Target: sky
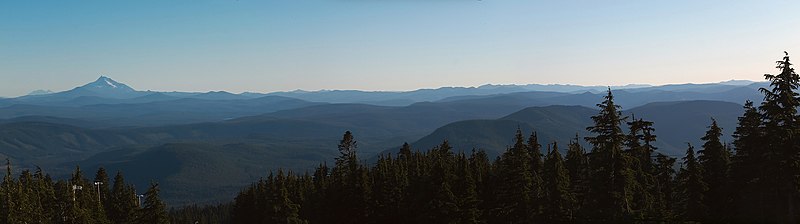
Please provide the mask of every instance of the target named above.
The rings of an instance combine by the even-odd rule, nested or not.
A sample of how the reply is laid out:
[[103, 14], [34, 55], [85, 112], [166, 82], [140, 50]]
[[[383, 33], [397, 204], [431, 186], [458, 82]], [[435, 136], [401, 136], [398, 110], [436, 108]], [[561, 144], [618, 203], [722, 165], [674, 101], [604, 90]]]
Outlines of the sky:
[[398, 91], [449, 86], [477, 86], [485, 84], [557, 84], [604, 85], [691, 83], [719, 82], [734, 79], [763, 80], [763, 74], [776, 72], [774, 61], [781, 59], [784, 51], [800, 56], [800, 1], [639, 1], [425, 0], [284, 0], [100, 1], [48, 1], [0, 0], [0, 97], [20, 96], [37, 89], [61, 91], [85, 84], [105, 75], [139, 90], [170, 91], [193, 91], [266, 92], [295, 90], [346, 89]]

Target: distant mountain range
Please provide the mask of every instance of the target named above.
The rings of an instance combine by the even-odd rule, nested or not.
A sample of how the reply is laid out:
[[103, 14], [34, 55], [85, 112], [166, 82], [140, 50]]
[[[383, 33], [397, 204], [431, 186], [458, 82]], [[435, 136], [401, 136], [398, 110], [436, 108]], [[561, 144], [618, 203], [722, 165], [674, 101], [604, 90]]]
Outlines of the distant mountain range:
[[[521, 127], [525, 132], [538, 131], [543, 145], [555, 141], [565, 144], [576, 135], [586, 137], [585, 127], [591, 124], [590, 116], [597, 113], [595, 104], [600, 102], [608, 87], [565, 85], [486, 85], [478, 87], [450, 87], [402, 92], [374, 92], [347, 90], [233, 94], [226, 92], [208, 92], [204, 93], [140, 91], [103, 75], [95, 81], [67, 91], [53, 93], [41, 92], [21, 97], [0, 99], [0, 154], [8, 157], [22, 167], [41, 166], [55, 175], [66, 175], [77, 164], [93, 169], [101, 165], [112, 171], [120, 170], [138, 186], [145, 186], [151, 180], [162, 182], [164, 197], [174, 205], [230, 200], [234, 193], [270, 170], [282, 167], [304, 172], [318, 163], [332, 160], [337, 154], [336, 146], [344, 131], [351, 130], [358, 140], [360, 155], [367, 160], [380, 153], [394, 153], [404, 141], [418, 150], [427, 150], [447, 139], [459, 150], [483, 149], [496, 157], [510, 144], [515, 130]], [[721, 83], [665, 85], [661, 86], [631, 85], [611, 88], [626, 114], [655, 122], [659, 151], [669, 155], [680, 155], [687, 141], [699, 146], [699, 139], [713, 117], [719, 121], [728, 143], [745, 99], [759, 102], [763, 97], [757, 90], [767, 83], [733, 80]]]
[[0, 106], [6, 105], [19, 104], [58, 106], [80, 106], [98, 104], [111, 104], [144, 103], [171, 100], [182, 98], [190, 98], [212, 100], [250, 99], [268, 96], [283, 96], [313, 102], [336, 103], [356, 103], [389, 106], [405, 106], [419, 102], [432, 102], [454, 97], [495, 95], [524, 92], [553, 92], [574, 94], [587, 92], [594, 93], [600, 93], [609, 88], [616, 90], [626, 90], [630, 92], [668, 91], [706, 93], [718, 93], [741, 87], [757, 88], [767, 86], [766, 82], [756, 82], [745, 80], [732, 80], [718, 83], [698, 84], [675, 84], [656, 86], [641, 84], [635, 84], [620, 86], [587, 86], [558, 84], [496, 85], [489, 84], [476, 87], [445, 87], [434, 89], [422, 89], [404, 92], [344, 90], [331, 90], [309, 91], [298, 90], [289, 92], [255, 93], [249, 92], [237, 94], [222, 91], [201, 93], [185, 92], [166, 92], [138, 91], [127, 85], [116, 81], [106, 76], [101, 76], [95, 81], [64, 92], [54, 92], [47, 90], [37, 90], [28, 95], [15, 98], [5, 98], [0, 102]]

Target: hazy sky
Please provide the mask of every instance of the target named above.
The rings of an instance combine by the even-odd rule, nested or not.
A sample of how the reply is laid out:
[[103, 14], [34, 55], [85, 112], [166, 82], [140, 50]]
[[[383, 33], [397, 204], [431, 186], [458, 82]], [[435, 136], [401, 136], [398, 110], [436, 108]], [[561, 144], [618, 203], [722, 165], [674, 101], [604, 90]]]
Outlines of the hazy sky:
[[785, 49], [800, 59], [800, 1], [640, 1], [388, 0], [267, 1], [263, 0], [163, 1], [17, 1], [0, 1], [0, 96], [22, 95], [36, 89], [66, 90], [94, 80], [102, 74], [141, 90], [207, 91], [212, 90], [267, 92], [300, 89], [312, 90], [325, 89], [402, 90], [448, 86], [475, 86], [485, 84], [567, 83], [588, 85], [653, 84], [720, 81], [734, 79], [761, 80], [764, 73], [775, 73], [774, 61], [780, 59]]

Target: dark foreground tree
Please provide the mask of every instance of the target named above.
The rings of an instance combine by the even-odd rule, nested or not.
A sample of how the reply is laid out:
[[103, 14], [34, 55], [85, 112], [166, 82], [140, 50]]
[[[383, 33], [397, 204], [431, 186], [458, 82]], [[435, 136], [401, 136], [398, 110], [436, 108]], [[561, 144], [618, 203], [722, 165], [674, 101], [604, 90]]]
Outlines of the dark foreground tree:
[[782, 60], [776, 62], [781, 74], [775, 75], [766, 74], [765, 78], [770, 82], [770, 88], [761, 88], [760, 91], [765, 94], [764, 100], [759, 108], [762, 115], [764, 129], [763, 140], [764, 153], [763, 159], [766, 166], [762, 168], [769, 174], [761, 177], [765, 188], [764, 207], [758, 209], [765, 214], [764, 222], [796, 223], [798, 219], [798, 196], [800, 196], [798, 185], [800, 174], [800, 136], [800, 119], [798, 119], [797, 108], [800, 104], [800, 99], [797, 92], [800, 78], [791, 66], [788, 54]]
[[158, 184], [152, 182], [150, 186], [144, 195], [143, 207], [140, 211], [140, 213], [137, 218], [137, 223], [149, 223], [158, 224], [169, 223], [169, 218], [167, 214], [166, 205], [159, 197], [160, 190]]
[[705, 193], [705, 204], [709, 207], [708, 215], [716, 221], [720, 220], [724, 220], [729, 213], [731, 199], [729, 176], [730, 154], [726, 147], [722, 143], [720, 139], [722, 136], [722, 129], [718, 126], [716, 120], [712, 119], [712, 123], [705, 135], [700, 139], [706, 142], [702, 145], [702, 150], [698, 151], [698, 162], [702, 168], [703, 181], [707, 184], [708, 189]]
[[604, 101], [597, 105], [600, 109], [600, 114], [591, 117], [595, 124], [586, 129], [595, 135], [585, 138], [593, 147], [590, 156], [590, 176], [586, 205], [583, 210], [595, 221], [616, 222], [630, 218], [633, 209], [633, 188], [635, 184], [634, 174], [631, 168], [632, 159], [627, 153], [623, 153], [623, 147], [626, 137], [619, 125], [627, 118], [621, 116], [620, 107], [614, 103], [614, 98], [609, 88]]
[[552, 150], [550, 150], [545, 159], [544, 164], [545, 201], [547, 202], [543, 212], [545, 222], [550, 223], [568, 222], [574, 220], [575, 198], [571, 191], [569, 173], [564, 164], [563, 159], [558, 149], [557, 143], [554, 142]]
[[703, 179], [703, 170], [696, 158], [694, 148], [690, 143], [683, 159], [684, 163], [678, 175], [679, 189], [677, 193], [678, 194], [678, 198], [677, 202], [680, 207], [680, 215], [684, 221], [702, 221], [708, 219], [708, 208], [705, 203], [705, 194], [708, 189], [707, 185]]

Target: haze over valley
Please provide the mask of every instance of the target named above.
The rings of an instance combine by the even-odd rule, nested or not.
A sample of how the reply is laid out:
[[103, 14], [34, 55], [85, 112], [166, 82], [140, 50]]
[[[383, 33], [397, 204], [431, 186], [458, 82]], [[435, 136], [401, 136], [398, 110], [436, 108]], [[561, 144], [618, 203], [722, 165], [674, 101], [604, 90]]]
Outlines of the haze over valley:
[[[568, 85], [486, 85], [478, 87], [448, 87], [401, 92], [377, 92], [348, 90], [304, 91], [235, 94], [222, 91], [197, 93], [140, 91], [102, 75], [96, 80], [67, 91], [3, 99], [0, 103], [0, 152], [25, 168], [39, 166], [57, 175], [67, 175], [77, 163], [90, 170], [100, 167], [121, 171], [138, 186], [146, 186], [152, 179], [162, 184], [163, 196], [171, 205], [225, 201], [255, 178], [275, 169], [284, 168], [305, 172], [323, 162], [330, 162], [337, 154], [336, 143], [344, 131], [352, 131], [359, 139], [359, 153], [365, 158], [374, 158], [380, 153], [394, 153], [405, 141], [417, 150], [427, 150], [448, 139], [457, 151], [486, 150], [492, 158], [499, 155], [513, 143], [510, 138], [518, 126], [525, 132], [538, 131], [543, 142], [564, 141], [589, 135], [584, 128], [591, 124], [590, 116], [598, 112], [595, 106], [609, 87]], [[727, 133], [724, 138], [727, 142], [743, 109], [741, 103], [747, 100], [758, 102], [763, 98], [757, 90], [768, 83], [745, 81], [729, 81], [719, 83], [652, 86], [642, 85], [611, 87], [626, 115], [651, 120], [658, 135], [658, 152], [679, 157], [684, 149], [685, 142], [696, 144], [713, 117]]]

